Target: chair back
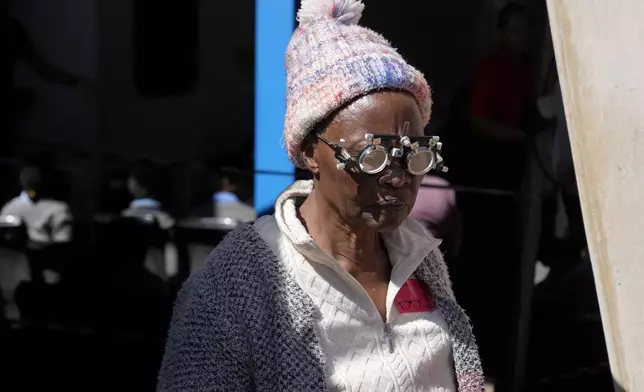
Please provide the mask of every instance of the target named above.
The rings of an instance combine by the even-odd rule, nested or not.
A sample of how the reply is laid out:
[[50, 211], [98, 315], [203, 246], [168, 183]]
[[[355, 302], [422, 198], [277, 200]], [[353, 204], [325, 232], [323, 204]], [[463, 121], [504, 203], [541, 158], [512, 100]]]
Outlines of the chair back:
[[145, 261], [147, 250], [152, 247], [162, 248], [169, 241], [170, 235], [167, 231], [160, 228], [152, 214], [148, 214], [142, 216], [130, 217], [116, 216], [109, 219], [105, 218], [100, 220], [95, 220], [97, 239], [97, 249], [102, 256], [108, 258], [108, 262], [129, 265], [142, 265]]
[[0, 215], [0, 246], [15, 250], [24, 251], [28, 237], [26, 228], [21, 218], [13, 215]]

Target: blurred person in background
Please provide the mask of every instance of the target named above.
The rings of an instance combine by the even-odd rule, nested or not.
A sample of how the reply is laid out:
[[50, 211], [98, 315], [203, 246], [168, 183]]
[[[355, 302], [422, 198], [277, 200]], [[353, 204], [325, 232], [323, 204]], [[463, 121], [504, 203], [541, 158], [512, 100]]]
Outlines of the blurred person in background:
[[521, 5], [512, 2], [499, 11], [497, 18], [500, 40], [500, 45], [496, 51], [480, 63], [477, 69], [471, 95], [470, 108], [471, 125], [476, 144], [475, 148], [482, 153], [476, 159], [485, 164], [477, 174], [487, 187], [496, 187], [504, 189], [518, 189], [524, 171], [525, 163], [524, 143], [526, 134], [522, 127], [525, 113], [533, 91], [533, 82], [532, 73], [527, 54], [528, 32], [528, 23], [527, 10]]
[[532, 214], [536, 216], [538, 210], [541, 220], [541, 229], [532, 231], [541, 233], [540, 251], [538, 264], [546, 265], [549, 279], [568, 275], [572, 269], [587, 261], [582, 256], [582, 251], [587, 247], [566, 118], [562, 94], [550, 32], [547, 27], [544, 42], [542, 77], [539, 84], [540, 95], [536, 102], [537, 113], [545, 121], [535, 131], [528, 161], [526, 178], [524, 182], [523, 192], [532, 196], [531, 208], [535, 210]]
[[152, 164], [147, 162], [143, 162], [137, 164], [130, 172], [127, 182], [127, 186], [130, 193], [134, 199], [130, 203], [129, 207], [122, 212], [122, 216], [131, 217], [143, 218], [147, 216], [152, 216], [161, 229], [170, 229], [174, 224], [174, 219], [167, 213], [163, 210], [161, 202], [158, 199], [158, 195], [161, 184], [161, 175], [157, 168]]
[[49, 184], [51, 169], [47, 172], [41, 163], [28, 163], [20, 172], [20, 181], [22, 188], [22, 192], [3, 206], [0, 215], [12, 215], [20, 218], [26, 227], [29, 238], [34, 244], [64, 243], [72, 240], [72, 216], [68, 205], [64, 202], [53, 198], [49, 190], [53, 187]]
[[[265, 216], [252, 226], [244, 225], [227, 236], [197, 273], [188, 280], [178, 300], [159, 377], [158, 391], [210, 390], [215, 391], [317, 391], [334, 390], [395, 391], [412, 386], [416, 391], [479, 392], [483, 389], [483, 375], [471, 326], [454, 296], [438, 243], [417, 221], [408, 218], [423, 175], [433, 168], [434, 160], [408, 146], [406, 155], [391, 157], [396, 146], [423, 136], [431, 111], [430, 89], [421, 73], [408, 64], [381, 35], [357, 24], [365, 6], [357, 0], [303, 0], [298, 16], [300, 26], [293, 34], [286, 55], [288, 93], [284, 137], [290, 161], [312, 173], [314, 180], [296, 182], [278, 197], [274, 216]], [[368, 132], [375, 132], [382, 141], [382, 150], [369, 143]]]
[[255, 220], [257, 215], [253, 207], [245, 203], [240, 197], [241, 189], [244, 176], [238, 169], [230, 167], [223, 167], [215, 170], [208, 176], [208, 180], [213, 190], [208, 201], [197, 208], [192, 215], [196, 217], [207, 217], [230, 218], [240, 222], [249, 222]]
[[542, 76], [539, 85], [541, 93], [536, 101], [536, 109], [545, 122], [536, 133], [531, 156], [527, 168], [530, 179], [524, 185], [530, 194], [537, 194], [545, 199], [545, 210], [552, 212], [548, 221], [553, 224], [549, 227], [545, 227], [544, 237], [550, 236], [556, 238], [563, 239], [569, 237], [574, 246], [580, 250], [586, 246], [586, 242], [578, 191], [567, 124], [561, 88], [549, 25], [546, 25], [544, 40]]
[[[145, 245], [155, 245], [147, 247], [144, 265], [146, 269], [164, 280], [176, 275], [178, 266], [177, 251], [173, 243], [168, 240], [172, 237], [169, 232], [175, 225], [175, 220], [171, 215], [164, 211], [158, 197], [162, 179], [161, 173], [156, 166], [148, 162], [140, 162], [132, 169], [128, 178], [128, 189], [134, 198], [127, 209], [122, 212], [122, 216], [128, 218], [146, 219], [152, 217], [154, 222], [163, 233], [157, 233], [161, 238]], [[140, 237], [139, 241], [147, 241]]]
[[458, 195], [464, 223], [462, 255], [463, 269], [467, 269], [462, 286], [467, 290], [458, 292], [477, 332], [481, 355], [486, 374], [501, 383], [507, 382], [508, 378], [510, 344], [516, 315], [520, 262], [520, 214], [516, 196], [511, 193], [504, 195], [496, 191], [519, 192], [525, 174], [527, 137], [532, 126], [527, 118], [532, 105], [534, 79], [528, 51], [530, 29], [527, 8], [517, 3], [508, 3], [497, 13], [497, 24], [500, 42], [497, 49], [480, 63], [477, 68], [470, 100], [471, 143], [466, 160], [470, 185], [482, 187], [493, 192], [473, 192]]
[[443, 239], [442, 249], [448, 254], [450, 258], [457, 257], [460, 244], [460, 214], [456, 205], [456, 195], [453, 189], [450, 189], [450, 183], [443, 178], [431, 175], [425, 175], [421, 183], [415, 203], [410, 216], [423, 224], [435, 238]]
[[219, 189], [213, 194], [212, 198], [214, 209], [214, 216], [226, 218], [231, 218], [241, 222], [247, 222], [255, 220], [256, 213], [253, 207], [240, 200], [239, 193], [243, 174], [239, 173], [239, 171], [233, 168], [225, 167], [220, 170], [218, 174], [215, 174], [215, 182]]
[[542, 237], [552, 239], [564, 239], [569, 238], [579, 254], [586, 245], [586, 241], [577, 185], [561, 89], [556, 70], [556, 64], [553, 57], [551, 65], [552, 71], [548, 73], [551, 80], [545, 82], [549, 85], [544, 93], [537, 101], [537, 109], [543, 118], [551, 121], [550, 126], [535, 135], [533, 154], [529, 159], [527, 168], [530, 179], [524, 185], [525, 191], [543, 198], [545, 212], [548, 216], [545, 220]]
[[21, 303], [23, 313], [25, 310], [23, 296], [18, 289], [22, 287], [20, 291], [24, 293], [30, 291], [30, 285], [19, 285], [33, 278], [40, 288], [43, 283], [56, 283], [60, 281], [66, 261], [64, 257], [53, 257], [54, 253], [48, 253], [51, 257], [44, 258], [38, 257], [40, 250], [58, 250], [60, 256], [65, 255], [64, 251], [72, 241], [72, 216], [68, 204], [56, 198], [52, 190], [55, 177], [52, 163], [44, 157], [40, 157], [29, 160], [19, 172], [19, 179], [22, 190], [20, 194], [5, 204], [0, 212], [1, 216], [12, 216], [18, 218], [26, 230], [28, 241], [26, 245], [29, 250], [34, 252], [26, 259], [23, 248], [17, 253], [11, 252], [3, 255], [1, 261], [0, 274], [6, 298], [11, 302]]

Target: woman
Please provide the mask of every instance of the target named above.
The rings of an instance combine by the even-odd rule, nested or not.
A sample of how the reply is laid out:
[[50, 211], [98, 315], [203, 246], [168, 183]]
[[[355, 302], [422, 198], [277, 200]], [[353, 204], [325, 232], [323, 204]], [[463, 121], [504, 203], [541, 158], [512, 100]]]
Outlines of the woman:
[[383, 37], [357, 24], [364, 7], [358, 0], [304, 0], [298, 16], [300, 21], [286, 52], [288, 88], [285, 140], [290, 160], [312, 172], [314, 181], [298, 181], [277, 199], [274, 216], [267, 216], [230, 234], [213, 252], [203, 269], [188, 280], [178, 301], [159, 381], [160, 391], [403, 391], [482, 391], [483, 378], [475, 342], [466, 316], [455, 301], [438, 246], [440, 241], [432, 238], [415, 220], [407, 219], [424, 173], [441, 166], [435, 139], [421, 137], [430, 115], [431, 102], [429, 89], [422, 75], [402, 59]]

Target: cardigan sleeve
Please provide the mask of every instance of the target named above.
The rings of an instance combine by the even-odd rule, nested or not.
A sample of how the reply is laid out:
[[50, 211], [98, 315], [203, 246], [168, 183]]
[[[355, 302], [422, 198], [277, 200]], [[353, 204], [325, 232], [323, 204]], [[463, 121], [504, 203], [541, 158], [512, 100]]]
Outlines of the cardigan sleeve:
[[163, 392], [196, 391], [250, 391], [254, 390], [250, 372], [248, 344], [244, 332], [229, 300], [233, 298], [217, 289], [223, 285], [217, 284], [217, 277], [199, 274], [187, 281], [177, 301], [168, 337], [163, 361], [159, 375], [157, 391]]
[[449, 274], [448, 269], [440, 249], [436, 248], [430, 254], [428, 258], [429, 262], [429, 270], [433, 280], [434, 280], [441, 291], [440, 294], [454, 301], [456, 301], [452, 287], [452, 283]]

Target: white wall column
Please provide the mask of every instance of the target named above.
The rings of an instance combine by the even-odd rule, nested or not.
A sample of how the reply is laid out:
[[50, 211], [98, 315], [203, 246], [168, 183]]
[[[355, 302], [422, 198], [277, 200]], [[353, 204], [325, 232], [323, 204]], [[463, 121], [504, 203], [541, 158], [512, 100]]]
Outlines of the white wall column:
[[578, 182], [583, 213], [611, 367], [617, 390], [632, 391], [644, 391], [644, 22], [644, 2], [640, 0], [623, 0], [616, 2], [589, 0], [548, 0], [549, 15]]

